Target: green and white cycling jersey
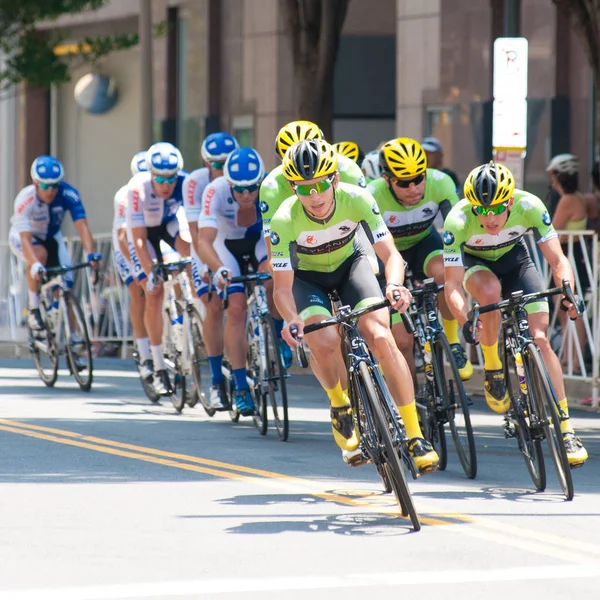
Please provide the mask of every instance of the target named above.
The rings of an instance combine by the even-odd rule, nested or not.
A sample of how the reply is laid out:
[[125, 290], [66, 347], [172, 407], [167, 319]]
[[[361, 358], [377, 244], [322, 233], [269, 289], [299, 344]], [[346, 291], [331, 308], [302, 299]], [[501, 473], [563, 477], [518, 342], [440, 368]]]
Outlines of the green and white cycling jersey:
[[485, 232], [477, 215], [473, 213], [472, 206], [466, 199], [461, 200], [449, 213], [444, 224], [444, 266], [464, 266], [464, 253], [489, 261], [497, 261], [519, 243], [528, 231], [533, 231], [538, 245], [558, 236], [551, 222], [551, 218], [542, 200], [536, 196], [522, 190], [515, 190], [513, 205], [503, 229], [496, 235], [491, 235]]
[[361, 245], [356, 236], [358, 226], [362, 223], [371, 233], [375, 244], [390, 235], [372, 195], [365, 189], [354, 185], [340, 183], [335, 193], [335, 208], [331, 216], [325, 220], [315, 220], [308, 216], [299, 200], [294, 196], [287, 199], [276, 212], [271, 221], [271, 252], [273, 269], [281, 271], [290, 270], [316, 271], [327, 273], [335, 271], [342, 263], [356, 252], [361, 250]]
[[436, 169], [427, 169], [424, 194], [422, 200], [414, 206], [404, 206], [397, 201], [388, 187], [383, 177], [374, 180], [368, 187], [378, 204], [385, 222], [393, 236], [396, 247], [400, 251], [410, 248], [429, 235], [438, 212], [445, 218], [453, 206], [459, 202], [454, 182], [448, 175]]
[[[281, 165], [272, 170], [262, 183], [260, 190], [260, 206], [262, 214], [263, 224], [263, 233], [264, 237], [269, 237], [270, 233], [270, 223], [273, 216], [277, 210], [286, 199], [289, 198], [292, 191], [290, 184], [283, 174], [283, 166]], [[361, 169], [355, 162], [342, 155], [338, 154], [338, 169], [340, 176], [340, 182], [357, 185], [363, 188], [366, 188], [366, 181]]]

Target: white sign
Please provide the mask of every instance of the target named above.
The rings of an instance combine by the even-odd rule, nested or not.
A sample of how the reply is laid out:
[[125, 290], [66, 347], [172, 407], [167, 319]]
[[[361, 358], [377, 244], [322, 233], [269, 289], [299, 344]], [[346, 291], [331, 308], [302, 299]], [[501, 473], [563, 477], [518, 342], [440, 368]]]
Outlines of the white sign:
[[508, 37], [506, 38], [497, 38], [494, 43], [494, 56], [493, 95], [495, 99], [511, 98], [516, 99], [524, 99], [527, 95], [528, 49], [528, 39], [520, 37]]
[[493, 147], [525, 148], [527, 144], [527, 101], [523, 99], [502, 100], [496, 99], [493, 102], [493, 138], [492, 143]]
[[504, 165], [511, 171], [515, 180], [516, 188], [521, 189], [523, 188], [523, 180], [524, 160], [525, 152], [521, 150], [514, 150], [498, 148], [494, 148], [494, 161]]

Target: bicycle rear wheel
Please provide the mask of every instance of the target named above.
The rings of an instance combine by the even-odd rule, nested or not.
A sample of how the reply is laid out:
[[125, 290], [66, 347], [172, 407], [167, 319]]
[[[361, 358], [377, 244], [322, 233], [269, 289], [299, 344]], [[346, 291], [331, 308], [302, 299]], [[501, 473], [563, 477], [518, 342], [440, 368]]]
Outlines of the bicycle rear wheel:
[[539, 349], [535, 344], [530, 343], [526, 346], [524, 363], [528, 377], [528, 385], [539, 414], [558, 478], [563, 492], [568, 502], [574, 498], [574, 489], [571, 471], [560, 427], [560, 420], [558, 410], [558, 403]]
[[287, 393], [285, 378], [285, 371], [282, 364], [279, 349], [278, 339], [276, 335], [274, 322], [271, 315], [265, 315], [261, 318], [265, 345], [264, 347], [266, 367], [266, 372], [261, 374], [263, 382], [267, 384], [267, 396], [272, 408], [274, 421], [279, 437], [280, 441], [287, 441], [289, 433], [288, 406]]
[[511, 408], [508, 415], [509, 420], [514, 424], [516, 437], [519, 447], [532, 481], [538, 491], [544, 491], [546, 487], [546, 472], [540, 437], [535, 432], [530, 424], [539, 419], [537, 407], [529, 405], [534, 402], [522, 394], [518, 381], [514, 359], [512, 354], [505, 346], [504, 363], [505, 380], [511, 403]]
[[[68, 328], [66, 323], [63, 323], [65, 333], [65, 337], [68, 362], [72, 373], [82, 391], [90, 391], [93, 380], [93, 367], [92, 350], [87, 328], [82, 310], [77, 300], [69, 293], [65, 293], [64, 298], [67, 314], [69, 319]], [[67, 330], [70, 330], [70, 336], [67, 336]]]
[[475, 479], [477, 472], [477, 460], [475, 443], [469, 408], [469, 399], [466, 393], [447, 339], [443, 333], [439, 333], [435, 338], [433, 344], [432, 365], [441, 404], [437, 409], [443, 411], [448, 422], [456, 450], [461, 464], [466, 476], [470, 479]]
[[49, 322], [45, 318], [46, 329], [35, 331], [28, 327], [28, 332], [29, 348], [41, 380], [48, 387], [53, 387], [57, 379], [58, 371], [58, 351], [54, 335], [49, 327]]
[[369, 403], [373, 414], [379, 442], [382, 446], [385, 472], [395, 495], [398, 504], [403, 515], [409, 516], [415, 531], [419, 531], [421, 527], [414, 505], [405, 475], [403, 466], [400, 459], [401, 447], [395, 445], [391, 436], [391, 432], [396, 430], [396, 424], [388, 421], [389, 416], [384, 410], [382, 403], [386, 401], [383, 396], [384, 392], [377, 389], [371, 373], [366, 363], [363, 361], [359, 363], [359, 371], [365, 391], [365, 400]]

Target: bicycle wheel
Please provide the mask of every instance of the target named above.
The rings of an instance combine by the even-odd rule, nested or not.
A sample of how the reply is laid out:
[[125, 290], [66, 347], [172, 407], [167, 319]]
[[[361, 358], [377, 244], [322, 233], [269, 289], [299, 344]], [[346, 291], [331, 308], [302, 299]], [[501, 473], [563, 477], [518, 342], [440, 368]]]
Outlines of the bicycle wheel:
[[[183, 369], [182, 355], [177, 346], [178, 342], [175, 338], [175, 332], [172, 324], [170, 315], [164, 313], [167, 317], [163, 323], [163, 351], [166, 356], [165, 361], [172, 389], [172, 393], [169, 395], [174, 408], [180, 414], [185, 406], [187, 385], [186, 376]], [[179, 316], [183, 313], [181, 306], [177, 303], [177, 310]], [[181, 336], [184, 337], [183, 327], [180, 332]], [[185, 339], [179, 340], [183, 347]]]
[[208, 363], [207, 354], [202, 336], [202, 320], [196, 308], [192, 305], [188, 307], [184, 320], [184, 329], [186, 337], [188, 355], [190, 358], [192, 378], [194, 386], [193, 393], [189, 393], [186, 401], [189, 407], [194, 407], [199, 399], [208, 415], [212, 417], [216, 413], [215, 409], [210, 408], [206, 396], [206, 392], [202, 383], [202, 369], [206, 370]]
[[158, 402], [160, 397], [155, 391], [152, 382], [148, 382], [146, 379], [141, 376], [140, 369], [141, 365], [140, 364], [139, 354], [137, 350], [138, 349], [134, 349], [133, 356], [140, 379], [144, 392], [150, 401], [154, 403]]
[[365, 399], [369, 404], [373, 414], [379, 440], [383, 447], [384, 468], [397, 501], [403, 515], [409, 516], [415, 531], [419, 531], [421, 527], [408, 486], [400, 456], [401, 448], [394, 445], [391, 435], [391, 431], [396, 431], [396, 423], [390, 423], [382, 405], [385, 401], [382, 390], [377, 390], [368, 366], [363, 360], [359, 364], [359, 371], [366, 394]]
[[448, 422], [456, 450], [461, 464], [466, 476], [470, 479], [475, 479], [477, 472], [477, 460], [475, 443], [469, 408], [469, 399], [460, 378], [459, 373], [446, 336], [440, 332], [434, 339], [433, 343], [432, 362], [434, 376], [439, 396], [440, 403], [437, 407], [437, 411], [442, 412]]
[[35, 331], [28, 327], [28, 332], [29, 348], [41, 380], [48, 387], [53, 387], [57, 379], [58, 371], [58, 351], [54, 335], [50, 329], [48, 320], [44, 319], [47, 329]]
[[438, 470], [446, 470], [448, 456], [444, 425], [444, 421], [440, 420], [440, 416], [436, 410], [435, 399], [435, 388], [433, 382], [428, 380], [425, 374], [424, 367], [424, 357], [422, 348], [419, 339], [415, 335], [414, 350], [416, 361], [422, 366], [416, 370], [414, 383], [415, 387], [415, 397], [418, 417], [423, 435], [433, 446], [439, 458]]
[[514, 434], [532, 481], [538, 491], [544, 491], [546, 487], [546, 472], [540, 437], [535, 431], [532, 423], [539, 419], [537, 407], [529, 405], [531, 398], [523, 395], [520, 388], [513, 355], [505, 346], [504, 363], [505, 380], [511, 403], [511, 407], [507, 417], [514, 426]]
[[558, 403], [539, 349], [534, 343], [528, 343], [525, 349], [525, 358], [524, 362], [528, 379], [528, 388], [536, 406], [555, 467], [556, 472], [563, 492], [568, 502], [574, 498], [574, 489], [572, 477], [560, 426], [560, 420], [557, 407]]
[[[85, 391], [89, 391], [92, 385], [93, 379], [93, 366], [92, 351], [87, 328], [82, 310], [77, 300], [69, 293], [64, 293], [64, 299], [67, 313], [69, 321], [67, 328], [67, 323], [63, 322], [66, 343], [67, 357], [70, 369], [78, 384], [81, 390]], [[70, 335], [66, 334], [70, 329]]]
[[249, 317], [246, 324], [247, 350], [247, 359], [246, 366], [248, 375], [254, 382], [251, 391], [255, 406], [255, 413], [253, 417], [254, 424], [261, 435], [266, 435], [268, 426], [266, 398], [262, 391], [263, 384], [262, 383], [260, 347], [260, 341], [254, 327], [255, 322], [253, 318]]
[[233, 377], [231, 367], [228, 363], [226, 367], [229, 371], [230, 375], [226, 378], [225, 383], [225, 387], [227, 391], [229, 398], [229, 409], [228, 411], [230, 419], [233, 423], [237, 423], [240, 417], [240, 413], [236, 406], [235, 402], [234, 393], [234, 383], [232, 377]]
[[279, 437], [280, 441], [287, 441], [289, 433], [288, 406], [287, 393], [285, 378], [285, 371], [282, 364], [279, 349], [279, 345], [275, 330], [275, 326], [271, 315], [263, 315], [261, 324], [263, 331], [266, 368], [266, 372], [261, 374], [263, 383], [267, 385], [266, 390], [268, 398], [272, 408], [274, 421]]

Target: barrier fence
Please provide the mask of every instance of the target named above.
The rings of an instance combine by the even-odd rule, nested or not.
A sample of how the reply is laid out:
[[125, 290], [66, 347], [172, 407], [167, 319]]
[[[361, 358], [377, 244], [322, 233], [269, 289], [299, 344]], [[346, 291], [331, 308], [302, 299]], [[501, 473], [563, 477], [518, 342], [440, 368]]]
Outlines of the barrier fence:
[[[565, 252], [574, 270], [576, 290], [582, 290], [582, 279], [587, 281], [584, 297], [586, 308], [585, 316], [577, 322], [570, 321], [554, 302], [550, 302], [550, 324], [548, 335], [552, 345], [564, 366], [565, 378], [589, 383], [589, 389], [593, 404], [598, 408], [600, 346], [598, 253], [599, 249], [598, 237], [594, 231], [559, 231]], [[128, 343], [133, 340], [129, 314], [129, 294], [119, 277], [113, 262], [111, 233], [95, 236], [98, 251], [102, 253], [103, 263], [98, 283], [94, 287], [88, 269], [77, 277], [73, 292], [80, 300], [86, 319], [95, 354], [128, 356]], [[26, 347], [27, 333], [25, 325], [27, 302], [27, 291], [23, 265], [14, 257], [5, 242], [0, 244], [0, 343], [12, 345], [16, 356], [20, 356]], [[548, 287], [553, 287], [551, 270], [531, 236], [526, 236], [532, 258]], [[67, 245], [74, 263], [84, 260], [83, 250], [79, 239], [67, 239]], [[483, 362], [479, 346], [475, 351], [480, 366]]]

